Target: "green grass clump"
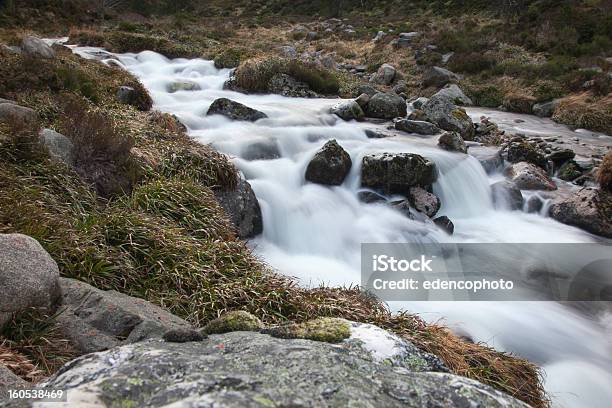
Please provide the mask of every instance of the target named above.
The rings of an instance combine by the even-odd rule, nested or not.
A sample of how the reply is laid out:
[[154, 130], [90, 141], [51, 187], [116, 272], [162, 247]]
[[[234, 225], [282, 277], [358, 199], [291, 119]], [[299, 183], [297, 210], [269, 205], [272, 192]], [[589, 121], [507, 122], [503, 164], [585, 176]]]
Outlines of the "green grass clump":
[[211, 321], [203, 328], [203, 332], [207, 334], [219, 334], [236, 331], [260, 331], [263, 327], [263, 323], [256, 316], [244, 311], [232, 311], [222, 315], [219, 317]]
[[502, 105], [504, 96], [504, 92], [497, 86], [493, 85], [486, 85], [482, 86], [474, 85], [469, 84], [466, 88], [467, 95], [472, 99], [473, 103], [477, 106], [481, 106], [485, 107], [496, 108]]
[[236, 68], [244, 57], [243, 52], [237, 49], [233, 48], [227, 48], [220, 53], [216, 55], [214, 59], [214, 63], [215, 67], [219, 69], [226, 68]]

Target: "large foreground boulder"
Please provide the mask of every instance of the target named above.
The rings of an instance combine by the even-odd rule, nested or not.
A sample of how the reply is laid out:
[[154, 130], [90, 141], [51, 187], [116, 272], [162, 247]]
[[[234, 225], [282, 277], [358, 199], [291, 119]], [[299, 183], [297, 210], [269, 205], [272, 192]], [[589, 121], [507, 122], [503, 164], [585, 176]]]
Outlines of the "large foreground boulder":
[[187, 329], [191, 327], [188, 323], [157, 306], [142, 299], [131, 297], [115, 291], [103, 291], [83, 282], [72, 279], [60, 278], [62, 296], [59, 315], [56, 320], [63, 333], [76, 349], [83, 354], [109, 349], [122, 344], [131, 343], [150, 338], [161, 338], [168, 330]]
[[442, 98], [446, 99], [452, 103], [456, 105], [472, 105], [472, 100], [467, 96], [465, 94], [458, 85], [454, 84], [450, 84], [445, 87], [436, 93], [434, 97]]
[[531, 163], [525, 162], [520, 162], [514, 164], [506, 169], [506, 174], [516, 185], [520, 190], [556, 190], [557, 187], [553, 180], [546, 174], [546, 172], [539, 167]]
[[407, 106], [404, 99], [394, 93], [384, 93], [380, 92], [371, 97], [366, 107], [366, 116], [373, 118], [388, 119], [393, 119], [393, 118], [406, 116], [407, 112]]
[[[373, 338], [395, 351], [394, 342], [365, 327], [353, 343], [332, 344], [302, 339], [281, 339], [262, 334], [247, 332], [234, 332], [212, 336], [200, 342], [174, 343], [151, 340], [81, 357], [48, 380], [44, 387], [67, 389], [68, 401], [64, 406], [88, 406], [207, 407], [316, 407], [343, 408], [348, 406], [371, 407], [486, 407], [523, 408], [527, 405], [490, 387], [469, 379], [443, 372], [421, 371], [429, 365], [419, 354], [407, 353], [398, 364], [388, 356], [383, 346], [377, 351], [364, 353], [363, 345], [372, 342]], [[22, 401], [19, 406], [27, 406], [31, 403]]]
[[474, 124], [471, 119], [464, 110], [453, 103], [446, 98], [433, 96], [426, 102], [422, 108], [428, 119], [442, 129], [449, 131], [454, 131], [459, 133], [464, 140], [473, 140], [475, 132]]
[[362, 169], [361, 180], [362, 186], [383, 192], [385, 194], [401, 194], [407, 196], [409, 195], [411, 187], [428, 187], [436, 180], [437, 176], [436, 168], [434, 163], [417, 154], [405, 153], [379, 153], [364, 156], [362, 162]]
[[28, 236], [17, 234], [0, 234], [0, 327], [10, 319], [11, 314], [23, 312], [31, 308], [41, 308], [51, 310], [55, 305], [60, 296], [59, 271], [57, 264], [36, 240]]
[[534, 145], [525, 141], [516, 141], [510, 143], [505, 150], [507, 160], [512, 163], [525, 162], [533, 163], [543, 169], [546, 169], [547, 165], [547, 160], [543, 153]]
[[305, 179], [311, 182], [326, 185], [341, 185], [351, 169], [352, 163], [350, 156], [335, 140], [330, 140], [318, 151], [308, 165], [305, 174]]
[[251, 108], [238, 102], [236, 102], [226, 98], [217, 98], [211, 105], [208, 110], [206, 115], [210, 115], [219, 114], [227, 117], [233, 120], [248, 121], [253, 122], [260, 119], [267, 118], [266, 114]]
[[607, 238], [612, 238], [612, 193], [600, 189], [592, 188], [584, 188], [579, 191], [566, 198], [560, 198], [553, 201], [550, 206], [549, 211], [550, 216], [560, 222], [578, 227], [595, 234], [603, 236]]
[[214, 189], [215, 196], [229, 217], [236, 229], [238, 236], [243, 239], [250, 238], [263, 233], [263, 220], [260, 205], [251, 186], [246, 180], [241, 177], [238, 182], [237, 187], [233, 190], [228, 190]]
[[444, 150], [463, 153], [466, 154], [468, 149], [464, 141], [461, 137], [457, 132], [445, 132], [438, 138], [438, 146]]

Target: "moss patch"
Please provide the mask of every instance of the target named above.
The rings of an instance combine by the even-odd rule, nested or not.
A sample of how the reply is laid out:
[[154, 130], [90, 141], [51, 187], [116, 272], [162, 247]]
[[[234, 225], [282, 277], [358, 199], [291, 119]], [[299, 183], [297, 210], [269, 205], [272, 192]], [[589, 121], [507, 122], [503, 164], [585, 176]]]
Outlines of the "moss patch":
[[211, 321], [204, 327], [202, 331], [207, 334], [219, 334], [236, 331], [258, 331], [263, 328], [263, 324], [260, 319], [249, 313], [244, 311], [231, 311]]
[[264, 332], [278, 338], [295, 339], [305, 339], [333, 343], [338, 343], [345, 339], [349, 338], [351, 334], [350, 323], [343, 319], [324, 317], [300, 323], [295, 323], [279, 326], [265, 330]]

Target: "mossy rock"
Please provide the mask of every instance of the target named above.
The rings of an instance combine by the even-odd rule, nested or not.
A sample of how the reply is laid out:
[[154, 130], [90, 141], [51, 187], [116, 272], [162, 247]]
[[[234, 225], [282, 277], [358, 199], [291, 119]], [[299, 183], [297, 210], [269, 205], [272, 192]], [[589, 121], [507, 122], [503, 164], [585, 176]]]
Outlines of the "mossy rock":
[[350, 323], [344, 319], [336, 318], [323, 317], [301, 323], [292, 323], [264, 330], [264, 332], [274, 337], [288, 339], [305, 339], [330, 343], [338, 343], [350, 337], [351, 334]]
[[557, 175], [561, 179], [565, 181], [572, 181], [581, 176], [582, 173], [578, 165], [573, 161], [569, 161], [560, 167]]
[[263, 328], [263, 324], [259, 318], [245, 311], [231, 311], [211, 321], [203, 328], [202, 332], [206, 334], [220, 334], [237, 331], [259, 331]]

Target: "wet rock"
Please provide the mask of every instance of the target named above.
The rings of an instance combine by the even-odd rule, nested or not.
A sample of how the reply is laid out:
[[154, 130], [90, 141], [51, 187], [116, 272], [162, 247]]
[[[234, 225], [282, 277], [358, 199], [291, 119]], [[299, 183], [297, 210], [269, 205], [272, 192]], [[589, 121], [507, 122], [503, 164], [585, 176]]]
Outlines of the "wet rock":
[[396, 74], [396, 69], [392, 65], [388, 64], [382, 64], [379, 68], [375, 74], [372, 77], [370, 81], [373, 83], [381, 85], [390, 85], [394, 81]]
[[484, 146], [470, 146], [468, 152], [468, 153], [476, 158], [480, 163], [488, 174], [490, 174], [496, 171], [503, 166], [503, 160], [501, 152], [501, 148], [496, 147]]
[[471, 99], [465, 95], [458, 85], [454, 84], [449, 84], [435, 94], [434, 97], [446, 99], [452, 103], [456, 105], [471, 105], [473, 104]]
[[296, 79], [286, 74], [278, 73], [272, 76], [268, 83], [267, 87], [269, 92], [275, 94], [291, 97], [313, 97], [317, 96], [316, 93], [311, 90], [307, 84], [296, 80]]
[[542, 199], [542, 198], [537, 195], [533, 195], [527, 200], [526, 205], [526, 211], [529, 213], [538, 213], [542, 210], [544, 203]]
[[445, 130], [458, 132], [464, 140], [472, 140], [475, 132], [473, 123], [471, 119], [463, 109], [450, 102], [447, 98], [433, 96], [423, 107], [423, 110], [431, 122], [436, 124], [440, 128]]
[[47, 150], [50, 156], [54, 159], [62, 162], [69, 166], [73, 166], [75, 162], [74, 155], [74, 146], [70, 139], [65, 136], [50, 129], [43, 129], [39, 135], [42, 144]]
[[62, 295], [59, 307], [61, 311], [56, 320], [63, 333], [73, 346], [82, 353], [87, 353], [105, 350], [123, 344], [136, 342], [151, 338], [161, 338], [168, 330], [183, 329], [190, 329], [190, 325], [185, 321], [173, 315], [161, 308], [142, 299], [136, 298], [114, 291], [103, 291], [83, 282], [61, 277], [60, 282]]
[[229, 217], [231, 222], [236, 228], [238, 236], [243, 239], [251, 238], [263, 232], [263, 220], [260, 205], [250, 185], [245, 179], [241, 177], [238, 182], [234, 190], [226, 190], [214, 189], [215, 196]]
[[409, 191], [409, 200], [412, 206], [418, 211], [422, 213], [431, 218], [437, 213], [440, 208], [441, 204], [440, 199], [435, 195], [431, 193], [420, 187], [412, 187]]
[[19, 234], [0, 234], [0, 327], [8, 321], [13, 313], [20, 313], [32, 308], [39, 308], [52, 310], [60, 296], [59, 273], [57, 264], [36, 240], [28, 236]]
[[522, 190], [556, 190], [557, 188], [555, 184], [546, 173], [546, 172], [539, 167], [531, 163], [523, 162], [512, 164], [506, 171], [506, 175], [516, 184], [516, 186]]
[[551, 160], [557, 167], [568, 161], [573, 159], [576, 156], [574, 151], [570, 149], [564, 149], [558, 150], [553, 152], [546, 156], [546, 159]]
[[423, 106], [428, 102], [429, 98], [424, 97], [420, 97], [418, 98], [412, 102], [412, 105], [414, 109], [422, 109]]
[[201, 90], [201, 89], [200, 85], [195, 82], [186, 80], [181, 80], [183, 81], [176, 81], [170, 84], [167, 89], [169, 93], [174, 93], [180, 91], [196, 91]]
[[450, 219], [446, 216], [443, 216], [433, 219], [434, 224], [444, 231], [449, 235], [453, 235], [454, 231], [454, 225]]
[[361, 191], [357, 193], [358, 200], [364, 203], [369, 204], [380, 202], [385, 202], [388, 200], [383, 196], [381, 195], [371, 191]]
[[559, 103], [559, 101], [557, 100], [547, 102], [539, 103], [534, 104], [532, 108], [534, 115], [541, 117], [551, 117]]
[[424, 74], [423, 81], [423, 86], [426, 87], [430, 86], [441, 87], [453, 81], [457, 81], [461, 79], [460, 76], [444, 68], [435, 66], [426, 70]]
[[23, 123], [27, 125], [34, 125], [38, 120], [38, 114], [34, 110], [30, 108], [24, 107], [11, 103], [0, 103], [0, 121], [14, 121], [19, 123]]
[[344, 101], [337, 104], [331, 108], [331, 113], [335, 114], [344, 120], [361, 120], [365, 116], [361, 106], [357, 101], [353, 100], [347, 100], [349, 101]]
[[439, 133], [442, 131], [437, 126], [429, 122], [423, 121], [418, 121], [405, 119], [401, 119], [395, 122], [395, 129], [410, 133], [415, 133], [425, 135], [434, 135]]
[[559, 198], [554, 200], [551, 204], [549, 210], [550, 216], [560, 222], [578, 227], [594, 234], [608, 238], [612, 238], [612, 194], [604, 190], [593, 188], [584, 188], [579, 191], [566, 198]]
[[266, 114], [229, 99], [225, 98], [218, 98], [213, 102], [208, 110], [206, 115], [210, 115], [219, 114], [227, 117], [233, 120], [248, 121], [254, 122], [260, 119], [267, 118]]
[[445, 132], [438, 138], [438, 146], [443, 149], [449, 151], [458, 152], [466, 154], [468, 149], [464, 141], [461, 137], [457, 132]]
[[416, 121], [429, 121], [429, 120], [425, 112], [419, 109], [416, 109], [410, 113], [406, 118], [406, 119]]
[[576, 179], [582, 175], [582, 171], [578, 165], [572, 159], [562, 165], [559, 169], [557, 173], [557, 177], [565, 181], [572, 181]]
[[306, 170], [305, 177], [306, 180], [314, 183], [326, 185], [341, 185], [348, 174], [352, 165], [350, 155], [338, 144], [336, 140], [330, 140], [318, 151], [308, 165]]
[[512, 163], [525, 162], [531, 163], [543, 169], [547, 169], [547, 161], [543, 153], [538, 148], [527, 142], [522, 140], [517, 142], [511, 142], [506, 149], [507, 160]]
[[163, 336], [163, 340], [167, 342], [178, 343], [196, 342], [203, 341], [207, 336], [193, 329], [182, 328], [180, 329], [173, 329], [166, 332]]
[[384, 93], [380, 92], [372, 96], [366, 108], [366, 116], [373, 118], [388, 119], [393, 119], [393, 118], [406, 116], [407, 108], [405, 100], [393, 93]]
[[368, 138], [385, 138], [389, 136], [389, 135], [382, 132], [370, 129], [365, 129], [365, 133]]
[[437, 176], [436, 168], [434, 163], [417, 154], [405, 153], [382, 153], [363, 156], [361, 181], [362, 186], [383, 192], [385, 194], [400, 194], [408, 196], [411, 187], [426, 187], [431, 185], [436, 180]]
[[515, 183], [506, 180], [502, 180], [491, 185], [491, 189], [493, 202], [496, 208], [508, 210], [521, 210], [523, 207], [524, 199], [520, 190]]
[[230, 311], [211, 321], [203, 328], [202, 332], [208, 334], [220, 334], [237, 331], [252, 331], [259, 332], [264, 326], [260, 319], [250, 313], [243, 311]]
[[243, 159], [251, 161], [258, 160], [271, 160], [276, 159], [281, 157], [280, 149], [276, 140], [272, 139], [267, 139], [258, 141], [248, 144], [244, 149], [241, 155]]
[[30, 36], [26, 36], [22, 41], [21, 48], [26, 55], [33, 57], [47, 59], [51, 59], [55, 58], [55, 51], [48, 45], [42, 40], [38, 38]]

